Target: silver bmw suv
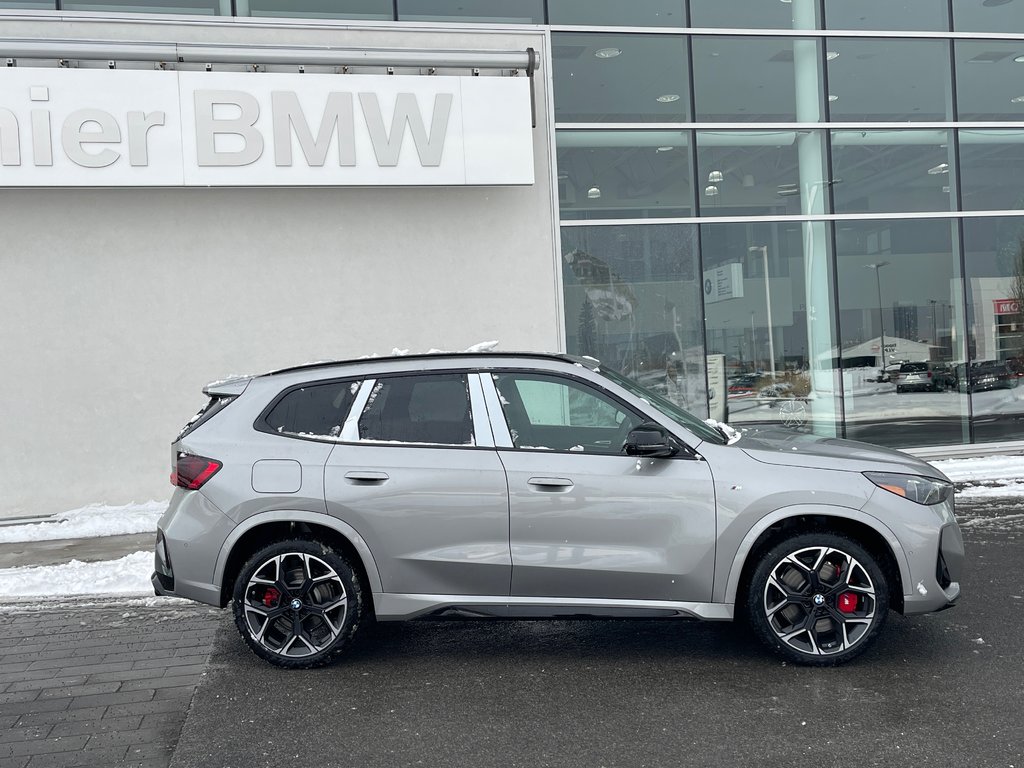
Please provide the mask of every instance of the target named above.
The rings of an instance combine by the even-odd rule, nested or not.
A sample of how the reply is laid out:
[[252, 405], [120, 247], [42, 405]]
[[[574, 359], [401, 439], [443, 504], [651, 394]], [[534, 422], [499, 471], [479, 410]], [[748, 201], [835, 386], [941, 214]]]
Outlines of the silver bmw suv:
[[341, 654], [368, 621], [447, 617], [673, 617], [727, 620], [743, 617], [761, 640], [789, 661], [822, 666], [846, 662], [864, 651], [881, 632], [890, 608], [909, 615], [940, 610], [958, 601], [964, 552], [949, 480], [932, 466], [898, 451], [789, 431], [736, 433], [725, 426], [705, 422], [591, 359], [557, 355], [490, 353], [412, 356], [309, 365], [207, 386], [210, 401], [171, 445], [173, 497], [158, 526], [153, 583], [156, 592], [224, 607], [230, 603], [240, 635], [257, 655], [278, 666], [297, 668], [325, 664]]

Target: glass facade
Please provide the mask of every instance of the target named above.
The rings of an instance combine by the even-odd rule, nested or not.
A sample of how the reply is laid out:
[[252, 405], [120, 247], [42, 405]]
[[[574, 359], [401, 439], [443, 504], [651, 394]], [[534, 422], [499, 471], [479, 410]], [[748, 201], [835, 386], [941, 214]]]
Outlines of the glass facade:
[[96, 0], [0, 0], [0, 9], [51, 9], [513, 24], [550, 24], [567, 350], [592, 355], [698, 414], [749, 426], [770, 425], [900, 447], [1024, 439], [1024, 3], [1001, 0], [640, 0], [306, 0]]

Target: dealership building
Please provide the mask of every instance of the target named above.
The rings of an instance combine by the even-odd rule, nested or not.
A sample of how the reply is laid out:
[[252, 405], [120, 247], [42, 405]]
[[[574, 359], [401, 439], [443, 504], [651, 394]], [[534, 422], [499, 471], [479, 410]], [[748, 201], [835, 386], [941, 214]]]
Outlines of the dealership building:
[[0, 0], [0, 339], [3, 352], [0, 516], [51, 513], [100, 501], [116, 504], [168, 496], [169, 441], [202, 402], [206, 381], [313, 361], [500, 342], [499, 349], [563, 351], [595, 357], [703, 416], [907, 448], [980, 445], [1021, 449], [1024, 427], [1024, 0], [154, 0], [150, 1]]

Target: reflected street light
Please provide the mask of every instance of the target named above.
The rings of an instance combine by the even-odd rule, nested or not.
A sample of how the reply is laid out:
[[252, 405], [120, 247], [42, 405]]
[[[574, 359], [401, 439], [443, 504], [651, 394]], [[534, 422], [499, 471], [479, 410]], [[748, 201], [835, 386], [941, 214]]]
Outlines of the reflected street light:
[[773, 331], [772, 308], [768, 270], [767, 247], [765, 244], [760, 246], [749, 246], [748, 251], [752, 253], [760, 250], [763, 260], [766, 298], [768, 335], [771, 376], [774, 383], [776, 379], [775, 356], [773, 338]]
[[880, 349], [881, 361], [881, 373], [884, 377], [886, 368], [884, 327], [881, 294], [879, 273], [879, 269], [890, 264], [886, 261], [866, 264], [864, 268], [870, 268], [875, 270], [878, 301], [880, 332], [880, 341], [881, 345]]

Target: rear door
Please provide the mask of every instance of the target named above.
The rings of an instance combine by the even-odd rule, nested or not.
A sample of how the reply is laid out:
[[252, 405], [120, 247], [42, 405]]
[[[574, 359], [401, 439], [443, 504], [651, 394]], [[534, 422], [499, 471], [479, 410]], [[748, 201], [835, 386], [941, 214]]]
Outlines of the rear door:
[[492, 421], [498, 452], [508, 475], [513, 596], [711, 601], [716, 526], [713, 484], [708, 464], [691, 453], [668, 459], [641, 459], [624, 455], [621, 447], [630, 430], [649, 419], [590, 383], [564, 374], [505, 371], [482, 377], [490, 408], [501, 422]]
[[504, 469], [494, 449], [478, 376], [461, 373], [429, 372], [414, 375], [388, 376], [365, 382], [325, 469], [325, 490], [328, 512], [352, 525], [368, 543], [379, 570], [385, 592], [406, 594], [507, 596], [512, 567], [508, 541], [508, 496]]

